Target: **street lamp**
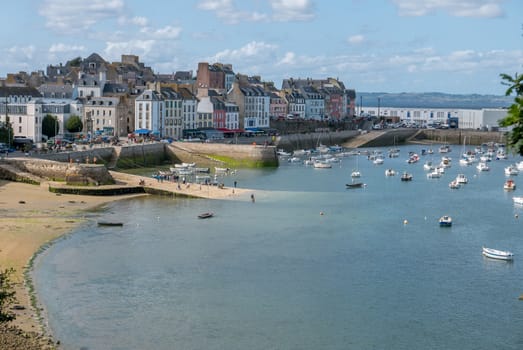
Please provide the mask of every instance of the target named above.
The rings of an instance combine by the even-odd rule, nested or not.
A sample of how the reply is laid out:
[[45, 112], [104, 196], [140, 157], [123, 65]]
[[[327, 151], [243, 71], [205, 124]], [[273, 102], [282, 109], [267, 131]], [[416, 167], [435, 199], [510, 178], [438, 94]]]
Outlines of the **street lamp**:
[[378, 119], [380, 119], [380, 99], [378, 96]]
[[8, 98], [6, 95], [5, 100], [5, 109], [6, 107], [5, 114], [5, 127], [7, 128], [8, 136], [8, 149], [12, 148], [11, 147], [11, 130], [9, 118], [8, 113]]

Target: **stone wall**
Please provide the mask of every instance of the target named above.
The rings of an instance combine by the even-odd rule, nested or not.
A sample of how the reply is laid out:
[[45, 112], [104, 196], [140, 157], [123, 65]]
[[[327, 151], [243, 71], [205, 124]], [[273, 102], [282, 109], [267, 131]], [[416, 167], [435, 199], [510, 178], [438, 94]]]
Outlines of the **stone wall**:
[[42, 159], [28, 158], [10, 158], [2, 161], [20, 172], [32, 174], [41, 178], [53, 181], [63, 181], [68, 184], [75, 185], [101, 185], [114, 184], [114, 180], [104, 165], [100, 164], [83, 164], [60, 162]]
[[52, 152], [35, 154], [33, 156], [37, 158], [69, 163], [70, 161], [82, 163], [92, 163], [96, 157], [97, 163], [102, 163], [104, 164], [110, 161], [113, 155], [114, 149], [113, 147], [94, 147], [92, 148], [86, 147], [86, 150], [70, 151], [56, 153]]
[[165, 143], [151, 143], [149, 144], [133, 144], [119, 147], [117, 164], [115, 165], [119, 168], [133, 168], [138, 166], [143, 167], [150, 167], [156, 165], [158, 165], [171, 160], [165, 151]]
[[177, 142], [167, 146], [172, 153], [176, 155], [181, 151], [186, 153], [191, 154], [195, 157], [205, 157], [215, 161], [220, 161], [233, 166], [258, 167], [275, 166], [279, 165], [275, 147], [255, 144], [247, 145], [212, 143], [201, 143]]
[[436, 143], [463, 144], [464, 141], [468, 145], [480, 145], [483, 143], [493, 142], [498, 143], [507, 143], [507, 138], [504, 132], [492, 131], [479, 131], [473, 130], [451, 129], [422, 129], [419, 134], [416, 135], [415, 140], [423, 140], [432, 141]]

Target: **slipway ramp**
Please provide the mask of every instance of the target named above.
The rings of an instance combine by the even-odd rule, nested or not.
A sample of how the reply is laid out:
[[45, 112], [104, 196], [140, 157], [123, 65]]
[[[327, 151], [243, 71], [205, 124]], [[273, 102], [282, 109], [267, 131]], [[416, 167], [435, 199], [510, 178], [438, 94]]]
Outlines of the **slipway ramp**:
[[347, 148], [357, 148], [362, 147], [385, 134], [386, 134], [386, 131], [373, 131], [375, 130], [364, 133], [361, 133], [361, 134], [343, 143], [343, 146]]

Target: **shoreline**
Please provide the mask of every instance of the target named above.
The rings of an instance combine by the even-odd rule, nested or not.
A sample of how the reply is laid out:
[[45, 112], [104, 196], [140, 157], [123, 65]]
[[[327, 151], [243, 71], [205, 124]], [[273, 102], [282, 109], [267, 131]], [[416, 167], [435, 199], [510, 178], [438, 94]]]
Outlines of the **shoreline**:
[[[12, 310], [17, 317], [7, 325], [15, 327], [23, 333], [20, 337], [25, 338], [29, 335], [36, 337], [43, 348], [52, 344], [55, 340], [46, 323], [45, 317], [45, 310], [39, 302], [36, 292], [32, 283], [32, 270], [34, 260], [54, 242], [72, 232], [87, 220], [84, 215], [88, 212], [115, 201], [143, 196], [148, 194], [136, 194], [109, 196], [92, 196], [68, 194], [59, 195], [49, 192], [46, 186], [41, 186], [3, 180], [0, 181], [0, 268], [4, 270], [11, 267], [15, 269], [12, 279], [15, 284], [17, 310]], [[1, 337], [11, 337], [7, 333]], [[6, 329], [2, 328], [0, 332], [4, 333]]]

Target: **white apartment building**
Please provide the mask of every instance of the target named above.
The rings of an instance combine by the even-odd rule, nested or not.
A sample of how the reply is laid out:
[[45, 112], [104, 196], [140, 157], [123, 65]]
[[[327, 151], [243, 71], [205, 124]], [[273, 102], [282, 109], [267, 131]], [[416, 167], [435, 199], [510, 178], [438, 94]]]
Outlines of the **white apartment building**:
[[226, 118], [226, 128], [230, 130], [235, 130], [239, 129], [239, 109], [237, 105], [233, 103], [225, 102]]
[[135, 130], [144, 129], [161, 137], [163, 137], [164, 121], [164, 102], [161, 94], [154, 90], [144, 90], [144, 92], [135, 99]]
[[379, 107], [365, 107], [363, 115], [378, 116], [385, 118], [389, 118], [410, 124], [416, 124], [422, 126], [426, 126], [434, 124], [447, 124], [449, 120], [458, 120], [457, 127], [463, 129], [482, 129], [494, 127], [499, 127], [498, 121], [506, 116], [507, 109], [467, 109], [445, 108], [413, 108]]

